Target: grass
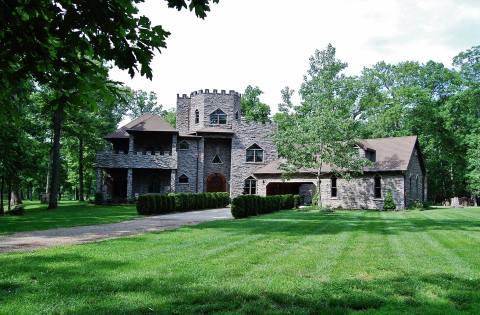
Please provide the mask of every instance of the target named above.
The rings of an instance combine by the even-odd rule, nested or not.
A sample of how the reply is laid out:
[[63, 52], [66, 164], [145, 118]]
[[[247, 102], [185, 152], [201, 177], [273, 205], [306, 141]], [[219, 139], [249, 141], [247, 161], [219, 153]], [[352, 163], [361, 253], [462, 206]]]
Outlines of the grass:
[[375, 314], [443, 314], [480, 314], [480, 209], [439, 209], [424, 211], [380, 212], [356, 211], [338, 211], [330, 214], [311, 211], [286, 211], [249, 219], [213, 222], [157, 233], [87, 244], [42, 250], [32, 253], [0, 255], [0, 314], [17, 314], [172, 314], [212, 313], [233, 314], [342, 314], [348, 313]]
[[90, 225], [117, 222], [130, 219], [137, 216], [136, 210], [134, 205], [124, 205], [114, 206], [110, 205], [104, 206], [96, 206], [84, 202], [72, 201], [62, 201], [57, 209], [53, 210], [47, 210], [47, 205], [36, 202], [25, 201], [26, 211], [25, 215], [21, 216], [0, 216], [0, 235], [2, 235], [25, 231], [40, 230], [63, 227], [68, 227], [84, 225]]

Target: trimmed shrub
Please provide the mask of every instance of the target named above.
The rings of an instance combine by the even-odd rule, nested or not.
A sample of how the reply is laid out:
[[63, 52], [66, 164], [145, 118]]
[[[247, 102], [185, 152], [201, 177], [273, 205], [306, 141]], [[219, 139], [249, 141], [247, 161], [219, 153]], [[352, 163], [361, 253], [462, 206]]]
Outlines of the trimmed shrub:
[[391, 192], [387, 192], [384, 201], [384, 205], [383, 209], [387, 211], [390, 210], [395, 210], [396, 208], [395, 201], [394, 203], [393, 195]]
[[228, 193], [200, 193], [196, 194], [192, 193], [171, 193], [167, 195], [155, 194], [147, 194], [139, 196], [137, 202], [136, 201], [137, 212], [144, 215], [157, 214], [163, 214], [177, 211], [179, 212], [212, 208], [219, 208], [228, 205], [229, 201], [229, 197]]
[[299, 208], [301, 203], [301, 196], [299, 195], [294, 195], [293, 197], [293, 201], [294, 203], [293, 208]]
[[244, 195], [234, 198], [231, 202], [231, 212], [234, 218], [243, 218], [257, 215], [270, 213], [281, 210], [292, 209], [295, 204], [295, 199], [293, 195], [278, 195], [268, 196], [264, 197], [255, 195]]
[[19, 216], [24, 215], [25, 211], [24, 206], [23, 204], [18, 204], [14, 206], [14, 208], [9, 211], [5, 212], [6, 215]]

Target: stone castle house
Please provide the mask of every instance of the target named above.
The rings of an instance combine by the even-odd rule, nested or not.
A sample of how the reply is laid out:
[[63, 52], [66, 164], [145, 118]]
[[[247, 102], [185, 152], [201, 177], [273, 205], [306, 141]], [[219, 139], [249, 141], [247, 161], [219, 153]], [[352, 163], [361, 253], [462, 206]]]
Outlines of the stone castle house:
[[[232, 197], [244, 194], [270, 195], [288, 193], [301, 194], [307, 203], [311, 200], [315, 187], [315, 172], [311, 170], [301, 170], [287, 182], [282, 179], [278, 154], [271, 137], [276, 125], [269, 123], [246, 122], [242, 115], [240, 107], [240, 94], [234, 91], [211, 91], [207, 89], [177, 96], [177, 129], [173, 128], [161, 117], [151, 114], [145, 114], [106, 136], [111, 145], [111, 149], [97, 153], [96, 163], [97, 171], [97, 191], [103, 194], [104, 200], [123, 201], [147, 193], [190, 192], [229, 192]], [[335, 178], [326, 167], [322, 182], [322, 200], [324, 205], [333, 207], [378, 209], [383, 207], [383, 199], [387, 191], [392, 191], [398, 209], [410, 206], [416, 200], [424, 201], [426, 193], [425, 167], [416, 136], [362, 140], [359, 146], [359, 153], [373, 161], [373, 165], [364, 171], [364, 175], [347, 181], [341, 178]]]

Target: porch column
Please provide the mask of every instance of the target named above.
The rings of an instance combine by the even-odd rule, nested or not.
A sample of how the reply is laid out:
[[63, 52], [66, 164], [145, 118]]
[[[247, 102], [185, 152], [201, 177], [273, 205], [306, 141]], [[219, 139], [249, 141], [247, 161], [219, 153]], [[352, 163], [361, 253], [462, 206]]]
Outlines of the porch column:
[[176, 171], [177, 170], [173, 169], [171, 171], [171, 179], [170, 184], [171, 192], [175, 192], [176, 186]]
[[197, 192], [203, 192], [204, 190], [204, 138], [202, 137], [198, 142], [197, 155], [198, 153], [197, 173]]
[[134, 137], [131, 133], [129, 136], [129, 145], [128, 152], [129, 154], [134, 152]]
[[96, 168], [96, 191], [97, 193], [101, 193], [102, 192], [103, 180], [103, 170], [100, 168]]
[[132, 199], [134, 198], [133, 193], [133, 172], [132, 168], [129, 168], [127, 174], [127, 199]]

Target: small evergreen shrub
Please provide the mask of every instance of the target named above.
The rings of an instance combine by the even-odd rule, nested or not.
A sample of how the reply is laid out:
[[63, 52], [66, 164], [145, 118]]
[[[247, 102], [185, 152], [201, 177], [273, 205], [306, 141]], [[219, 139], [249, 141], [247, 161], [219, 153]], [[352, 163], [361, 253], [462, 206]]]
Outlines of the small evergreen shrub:
[[96, 192], [95, 195], [94, 203], [97, 205], [103, 204], [103, 194], [100, 192]]
[[397, 209], [396, 208], [395, 202], [393, 198], [393, 194], [391, 192], [387, 192], [384, 201], [384, 205], [383, 209], [387, 211], [393, 210]]
[[19, 216], [24, 215], [25, 211], [24, 206], [23, 204], [18, 204], [14, 206], [14, 208], [9, 211], [5, 212], [6, 215]]
[[294, 195], [293, 197], [293, 201], [294, 203], [293, 208], [299, 208], [301, 203], [301, 196], [299, 195]]

